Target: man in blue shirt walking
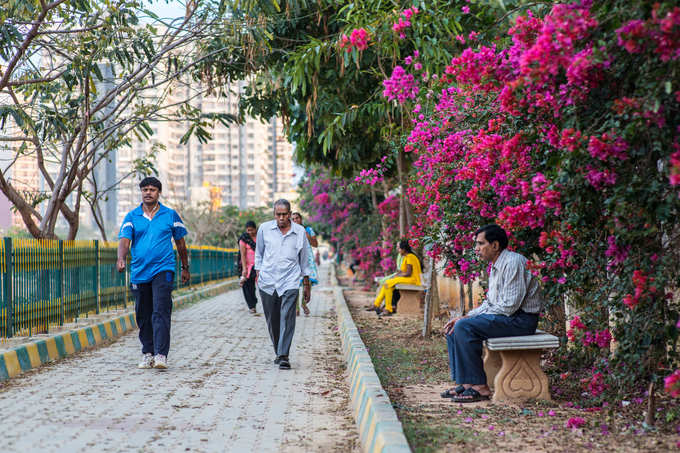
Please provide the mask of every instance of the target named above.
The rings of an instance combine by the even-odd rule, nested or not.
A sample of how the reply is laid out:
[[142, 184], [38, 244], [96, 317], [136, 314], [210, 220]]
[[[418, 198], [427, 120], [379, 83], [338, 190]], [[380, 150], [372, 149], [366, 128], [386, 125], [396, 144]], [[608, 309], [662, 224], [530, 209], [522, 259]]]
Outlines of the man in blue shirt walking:
[[187, 231], [180, 217], [175, 211], [160, 204], [159, 199], [162, 189], [161, 181], [153, 177], [146, 177], [139, 183], [143, 201], [141, 205], [127, 214], [123, 221], [119, 234], [118, 256], [117, 267], [119, 272], [123, 272], [126, 265], [126, 257], [131, 248], [131, 267], [130, 274], [131, 288], [135, 298], [135, 311], [143, 357], [138, 368], [148, 368], [167, 369], [167, 358], [170, 342], [170, 331], [172, 304], [171, 294], [172, 290], [176, 263], [172, 245], [173, 238], [182, 264], [181, 279], [184, 284], [190, 280], [188, 256], [184, 237]]

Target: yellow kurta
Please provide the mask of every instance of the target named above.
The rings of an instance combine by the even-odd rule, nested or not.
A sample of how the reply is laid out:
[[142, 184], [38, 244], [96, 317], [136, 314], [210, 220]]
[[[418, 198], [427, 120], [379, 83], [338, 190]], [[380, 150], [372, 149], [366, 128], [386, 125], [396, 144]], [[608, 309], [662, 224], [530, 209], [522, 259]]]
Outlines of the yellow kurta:
[[403, 272], [407, 270], [407, 266], [410, 264], [412, 268], [411, 276], [407, 277], [396, 277], [386, 280], [374, 302], [375, 307], [379, 307], [384, 298], [385, 304], [385, 309], [390, 312], [393, 312], [392, 299], [395, 285], [402, 284], [421, 285], [421, 267], [418, 259], [414, 254], [410, 253], [404, 257], [400, 270]]

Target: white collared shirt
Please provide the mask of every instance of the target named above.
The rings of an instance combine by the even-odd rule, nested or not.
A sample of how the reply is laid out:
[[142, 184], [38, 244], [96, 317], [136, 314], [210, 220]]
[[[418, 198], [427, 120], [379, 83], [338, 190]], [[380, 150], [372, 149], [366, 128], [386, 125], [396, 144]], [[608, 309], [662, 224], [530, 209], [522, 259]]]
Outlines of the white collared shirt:
[[259, 271], [258, 284], [259, 289], [270, 295], [275, 291], [279, 296], [289, 289], [298, 289], [300, 285], [300, 279], [305, 276], [309, 276], [307, 239], [305, 229], [293, 221], [290, 229], [284, 236], [278, 226], [275, 219], [261, 224], [258, 230], [256, 244], [254, 268]]
[[529, 270], [526, 265], [527, 259], [522, 255], [504, 249], [490, 268], [488, 294], [482, 304], [468, 313], [469, 316], [484, 314], [500, 314], [509, 316], [521, 309], [525, 312], [536, 314], [540, 312], [544, 301], [538, 280]]

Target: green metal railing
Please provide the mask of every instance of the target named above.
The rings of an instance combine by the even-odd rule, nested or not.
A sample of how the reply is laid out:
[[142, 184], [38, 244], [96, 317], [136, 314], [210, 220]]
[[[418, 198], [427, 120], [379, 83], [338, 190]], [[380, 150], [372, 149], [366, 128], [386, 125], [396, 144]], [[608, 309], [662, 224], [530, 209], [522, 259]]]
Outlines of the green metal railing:
[[[0, 242], [0, 337], [47, 332], [50, 326], [60, 325], [83, 316], [126, 306], [132, 302], [129, 290], [129, 265], [123, 273], [117, 272], [117, 243], [107, 243], [94, 240], [83, 240], [71, 241], [4, 238]], [[235, 276], [237, 250], [202, 246], [188, 246], [191, 280], [187, 285], [181, 284], [180, 262], [176, 254], [175, 288], [191, 286]]]

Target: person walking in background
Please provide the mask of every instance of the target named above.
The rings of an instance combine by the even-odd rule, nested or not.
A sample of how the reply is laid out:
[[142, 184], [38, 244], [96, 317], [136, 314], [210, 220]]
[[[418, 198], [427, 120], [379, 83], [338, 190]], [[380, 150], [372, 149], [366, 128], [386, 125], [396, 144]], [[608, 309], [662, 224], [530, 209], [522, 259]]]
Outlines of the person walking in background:
[[[404, 284], [421, 285], [421, 268], [420, 261], [413, 252], [408, 240], [401, 240], [399, 243], [399, 253], [403, 258], [400, 270], [395, 277], [387, 279], [381, 287], [379, 292], [374, 302], [374, 310], [378, 314], [384, 314], [388, 316], [394, 313], [392, 302], [394, 289], [397, 284]], [[385, 305], [384, 311], [380, 307], [384, 299]]]
[[248, 221], [246, 224], [246, 231], [239, 237], [240, 267], [240, 284], [250, 313], [256, 314], [256, 306], [257, 300], [255, 288], [255, 279], [256, 273], [254, 269], [257, 231], [257, 227], [254, 221]]
[[119, 238], [117, 267], [119, 272], [125, 271], [127, 254], [131, 251], [132, 256], [130, 273], [131, 289], [135, 299], [135, 311], [143, 357], [138, 368], [148, 368], [167, 369], [167, 357], [169, 350], [172, 303], [171, 294], [173, 287], [176, 264], [172, 243], [173, 238], [181, 261], [181, 283], [187, 283], [190, 279], [188, 255], [184, 237], [187, 231], [179, 215], [173, 210], [162, 205], [159, 200], [162, 189], [161, 181], [153, 177], [146, 177], [139, 184], [142, 195], [142, 204], [125, 216], [119, 234]]
[[254, 268], [257, 274], [257, 282], [270, 336], [276, 355], [274, 363], [279, 365], [279, 369], [290, 369], [289, 353], [295, 329], [296, 314], [295, 309], [299, 292], [299, 280], [303, 278], [303, 296], [305, 304], [309, 302], [311, 290], [309, 275], [307, 238], [304, 227], [291, 221], [291, 212], [290, 203], [283, 198], [274, 203], [274, 220], [261, 224], [257, 234], [255, 260]]
[[[303, 226], [305, 229], [308, 241], [307, 243], [308, 253], [308, 265], [310, 272], [309, 279], [312, 286], [318, 284], [318, 270], [314, 258], [312, 247], [318, 247], [318, 242], [316, 234], [310, 226], [304, 227], [302, 215], [298, 212], [294, 212], [291, 217], [292, 221], [297, 224]], [[304, 313], [307, 317], [310, 313], [309, 309], [303, 300], [301, 304]], [[299, 308], [296, 308], [296, 315], [299, 315]], [[301, 280], [300, 285], [302, 286], [303, 282]]]

